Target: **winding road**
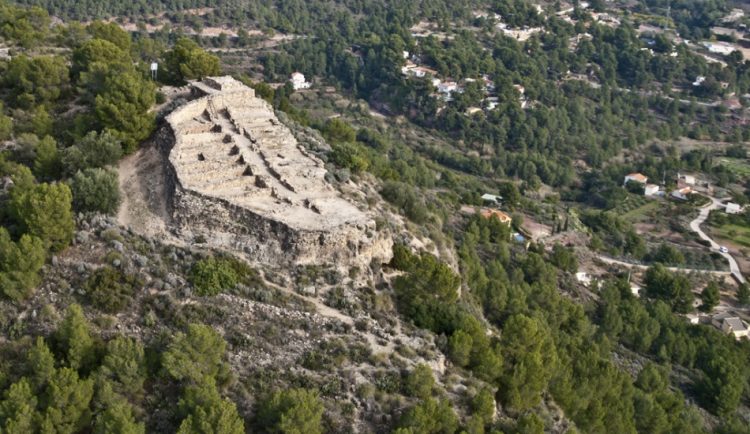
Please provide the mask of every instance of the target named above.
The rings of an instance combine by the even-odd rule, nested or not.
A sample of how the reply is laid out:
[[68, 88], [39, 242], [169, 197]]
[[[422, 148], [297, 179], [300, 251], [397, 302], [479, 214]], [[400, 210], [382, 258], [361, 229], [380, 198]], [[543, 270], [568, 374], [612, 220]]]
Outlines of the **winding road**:
[[[747, 282], [741, 272], [738, 264], [731, 254], [719, 251], [721, 246], [707, 235], [700, 227], [707, 219], [711, 211], [725, 206], [721, 200], [711, 197], [711, 202], [701, 208], [699, 214], [689, 225], [690, 229], [698, 234], [700, 238], [710, 243], [711, 251], [720, 254], [728, 261], [730, 268], [730, 272], [724, 271], [696, 269], [676, 267], [667, 267], [670, 271], [681, 272], [695, 272], [712, 274], [717, 275], [731, 275], [741, 283]], [[648, 269], [649, 265], [627, 262], [599, 254], [596, 258], [605, 263], [622, 266], [627, 268]]]
[[724, 206], [721, 201], [715, 198], [711, 197], [711, 203], [701, 208], [698, 217], [689, 223], [689, 225], [691, 230], [697, 233], [700, 238], [710, 243], [711, 250], [720, 254], [728, 261], [731, 273], [740, 283], [745, 283], [746, 281], [740, 270], [737, 262], [728, 252], [726, 253], [720, 251], [720, 245], [707, 235], [699, 226], [708, 218], [710, 211]]

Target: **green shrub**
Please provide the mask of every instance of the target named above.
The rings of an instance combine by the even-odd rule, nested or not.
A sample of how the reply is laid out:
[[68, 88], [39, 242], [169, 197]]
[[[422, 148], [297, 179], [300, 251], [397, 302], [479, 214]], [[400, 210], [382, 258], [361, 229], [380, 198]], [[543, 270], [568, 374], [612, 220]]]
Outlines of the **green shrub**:
[[62, 151], [62, 158], [64, 169], [67, 175], [71, 176], [77, 172], [90, 168], [101, 168], [110, 165], [115, 165], [121, 157], [123, 152], [121, 141], [111, 131], [106, 131], [99, 133], [92, 131], [87, 134], [82, 138], [76, 141], [76, 143]]
[[71, 190], [73, 194], [73, 206], [76, 211], [85, 212], [100, 212], [106, 214], [114, 214], [119, 207], [120, 199], [118, 180], [118, 175], [116, 171], [109, 169], [93, 168], [89, 168], [82, 171], [77, 172], [70, 182]]
[[44, 264], [46, 253], [43, 243], [40, 239], [29, 235], [24, 235], [15, 243], [5, 228], [0, 227], [0, 294], [17, 301], [21, 300], [31, 295], [32, 289], [39, 284], [40, 280], [39, 272]]
[[88, 278], [85, 284], [86, 294], [93, 305], [102, 310], [109, 313], [116, 313], [124, 309], [131, 300], [135, 289], [139, 284], [138, 279], [134, 276], [126, 274], [112, 267], [107, 266], [98, 270]]
[[330, 155], [332, 161], [339, 166], [350, 169], [354, 173], [359, 173], [368, 169], [370, 163], [365, 153], [357, 145], [350, 143], [339, 143], [332, 146], [333, 149]]
[[420, 364], [413, 369], [406, 378], [404, 386], [405, 390], [408, 395], [422, 399], [430, 398], [435, 382], [432, 371], [426, 364]]
[[212, 257], [200, 260], [194, 264], [190, 273], [189, 280], [194, 287], [197, 294], [203, 296], [212, 296], [227, 290], [235, 288], [239, 284], [243, 284], [248, 285], [252, 283], [258, 283], [257, 274], [255, 271], [244, 263], [234, 258], [226, 257]]
[[295, 433], [302, 433], [315, 434], [323, 432], [322, 419], [324, 408], [316, 392], [304, 389], [290, 389], [275, 393], [261, 403], [258, 413], [258, 420], [261, 426], [269, 432], [290, 434]]

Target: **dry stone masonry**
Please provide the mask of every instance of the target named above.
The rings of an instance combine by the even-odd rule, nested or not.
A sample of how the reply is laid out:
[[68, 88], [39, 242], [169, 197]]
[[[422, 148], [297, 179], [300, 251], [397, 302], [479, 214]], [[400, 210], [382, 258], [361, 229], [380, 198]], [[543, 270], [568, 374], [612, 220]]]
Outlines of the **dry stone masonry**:
[[254, 90], [229, 77], [215, 77], [192, 83], [193, 93], [198, 97], [175, 110], [166, 119], [171, 132], [169, 140], [169, 170], [174, 188], [172, 203], [175, 224], [183, 235], [201, 238], [212, 245], [243, 251], [259, 262], [278, 265], [288, 263], [306, 264], [331, 263], [346, 266], [389, 260], [392, 243], [389, 236], [376, 232], [374, 220], [353, 203], [343, 198], [339, 192], [325, 180], [326, 170], [322, 161], [302, 147], [289, 129], [278, 120], [270, 106], [255, 95]]

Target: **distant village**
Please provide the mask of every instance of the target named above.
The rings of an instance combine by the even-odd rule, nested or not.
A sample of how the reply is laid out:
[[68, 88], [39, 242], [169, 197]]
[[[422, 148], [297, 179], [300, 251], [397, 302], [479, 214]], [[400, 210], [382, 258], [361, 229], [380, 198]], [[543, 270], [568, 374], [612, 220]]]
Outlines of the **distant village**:
[[[642, 50], [649, 51], [651, 55], [661, 55], [653, 50], [656, 35], [664, 34], [675, 46], [683, 44], [709, 62], [725, 64], [724, 58], [737, 50], [745, 59], [750, 58], [750, 35], [743, 24], [734, 24], [744, 17], [744, 12], [740, 9], [735, 9], [726, 17], [721, 20], [724, 27], [713, 27], [712, 32], [717, 40], [691, 41], [681, 38], [676, 30], [648, 24], [640, 24], [637, 30], [646, 46]], [[492, 78], [485, 74], [477, 79], [471, 78], [457, 81], [449, 77], [440, 77], [437, 71], [422, 63], [420, 57], [404, 50], [403, 57], [405, 62], [401, 69], [401, 73], [408, 78], [428, 79], [436, 91], [433, 96], [444, 103], [452, 102], [455, 94], [463, 92], [466, 83], [482, 80], [485, 96], [480, 107], [469, 107], [466, 111], [467, 115], [495, 109], [499, 103]], [[489, 20], [498, 31], [521, 42], [526, 41], [534, 35], [544, 32], [543, 27], [530, 27], [514, 28], [503, 21], [503, 17], [498, 14], [481, 11], [476, 11], [473, 16], [478, 19]], [[580, 2], [578, 7], [589, 12], [595, 22], [612, 27], [621, 26], [621, 19], [613, 13], [592, 11], [588, 2]], [[431, 36], [451, 39], [440, 32], [430, 30], [430, 24], [422, 22], [412, 28], [412, 34], [416, 39]], [[729, 91], [719, 103], [730, 111], [742, 110], [741, 97]], [[563, 20], [572, 24], [576, 23], [573, 14], [575, 10], [573, 5], [563, 2], [555, 14]], [[525, 88], [519, 84], [513, 85], [519, 95], [519, 103], [523, 109], [533, 106], [533, 102], [528, 100], [525, 95]], [[575, 50], [581, 41], [593, 38], [589, 33], [580, 33], [569, 40], [569, 50]], [[706, 76], [695, 76], [692, 86], [697, 88], [706, 84]], [[569, 72], [569, 79], [581, 79], [596, 86], [588, 77], [577, 77]], [[662, 55], [675, 57], [680, 54], [674, 49]], [[729, 87], [729, 83], [721, 82], [720, 87], [725, 90]], [[537, 12], [542, 15], [546, 12], [537, 4]], [[750, 95], [741, 96], [750, 99]]]

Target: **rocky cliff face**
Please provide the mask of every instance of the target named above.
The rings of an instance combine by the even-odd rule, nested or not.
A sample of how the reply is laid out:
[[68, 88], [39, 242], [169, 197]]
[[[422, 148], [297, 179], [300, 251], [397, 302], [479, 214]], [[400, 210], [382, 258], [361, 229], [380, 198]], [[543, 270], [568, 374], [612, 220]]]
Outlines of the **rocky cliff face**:
[[164, 154], [168, 155], [166, 171], [171, 193], [169, 198], [174, 226], [182, 239], [201, 240], [213, 247], [241, 251], [257, 262], [271, 265], [332, 263], [341, 267], [366, 266], [373, 262], [383, 263], [390, 260], [392, 241], [389, 235], [377, 232], [373, 218], [354, 203], [344, 198], [325, 178], [326, 171], [321, 160], [308, 152], [299, 144], [290, 130], [277, 119], [271, 107], [255, 95], [251, 89], [229, 78], [215, 78], [194, 84], [194, 92], [203, 95], [178, 108], [166, 118], [167, 124], [157, 137]]

